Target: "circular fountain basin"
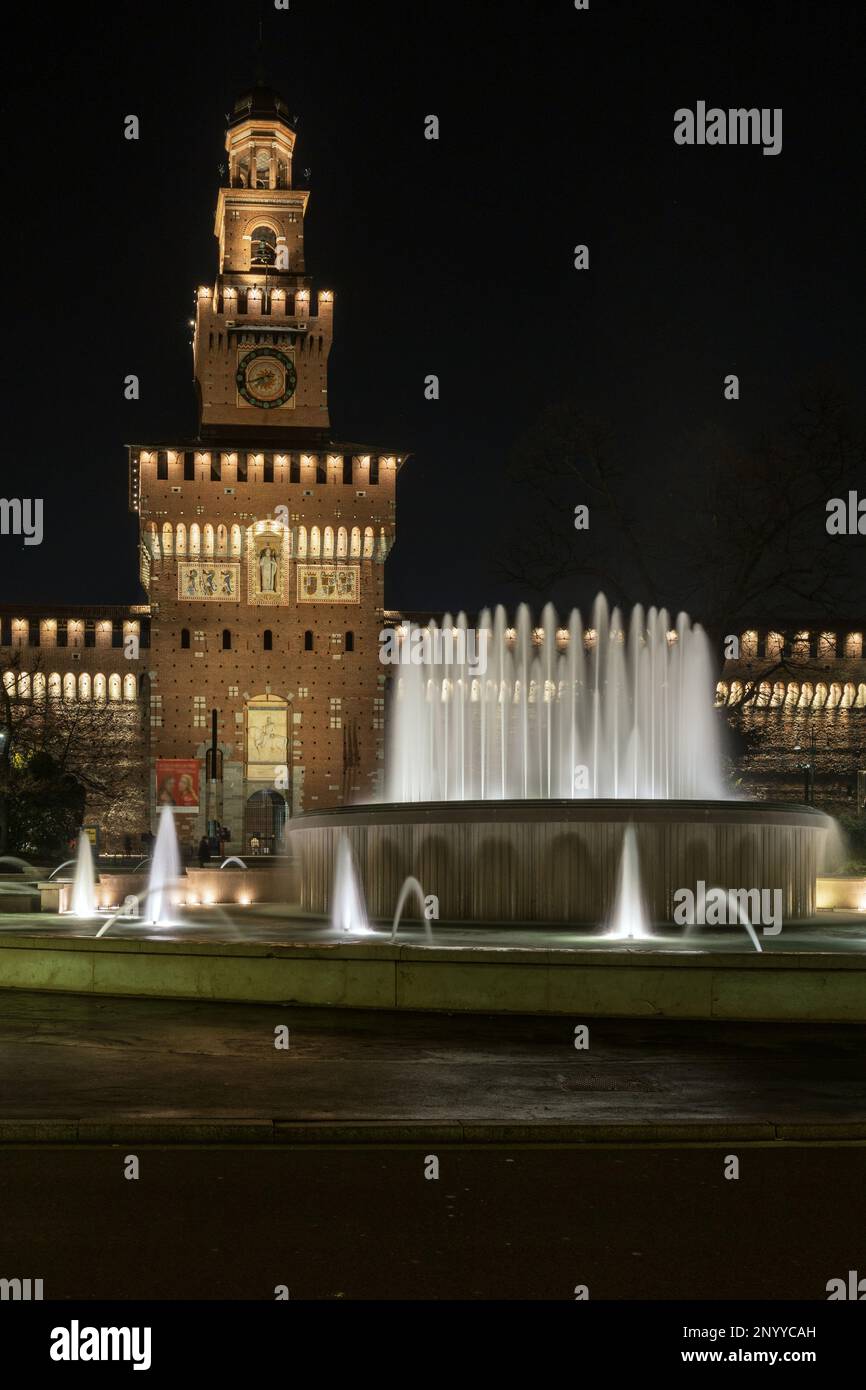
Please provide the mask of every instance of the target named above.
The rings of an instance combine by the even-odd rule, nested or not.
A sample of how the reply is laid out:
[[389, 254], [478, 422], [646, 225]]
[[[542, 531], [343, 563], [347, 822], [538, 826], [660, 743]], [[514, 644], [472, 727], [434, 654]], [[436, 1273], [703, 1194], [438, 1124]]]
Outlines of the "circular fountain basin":
[[596, 924], [607, 920], [614, 898], [625, 828], [631, 823], [636, 832], [642, 888], [651, 921], [672, 922], [675, 892], [704, 882], [707, 887], [779, 890], [784, 921], [815, 914], [816, 878], [829, 818], [809, 806], [784, 803], [722, 801], [560, 800], [525, 801], [433, 802], [351, 806], [305, 813], [292, 821], [291, 846], [300, 863], [301, 907], [316, 914], [330, 911], [337, 847], [344, 835], [350, 842], [371, 918], [389, 919], [406, 876], [413, 875], [439, 900], [440, 921]]

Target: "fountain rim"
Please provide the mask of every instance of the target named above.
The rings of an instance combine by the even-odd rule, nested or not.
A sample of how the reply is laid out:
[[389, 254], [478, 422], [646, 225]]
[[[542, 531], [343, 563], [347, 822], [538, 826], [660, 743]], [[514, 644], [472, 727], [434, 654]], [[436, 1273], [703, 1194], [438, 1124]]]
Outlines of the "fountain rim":
[[289, 823], [291, 833], [350, 825], [545, 823], [571, 823], [592, 822], [650, 824], [678, 824], [779, 825], [826, 829], [832, 821], [828, 814], [804, 803], [736, 800], [572, 799], [530, 799], [362, 803], [320, 808], [294, 816]]

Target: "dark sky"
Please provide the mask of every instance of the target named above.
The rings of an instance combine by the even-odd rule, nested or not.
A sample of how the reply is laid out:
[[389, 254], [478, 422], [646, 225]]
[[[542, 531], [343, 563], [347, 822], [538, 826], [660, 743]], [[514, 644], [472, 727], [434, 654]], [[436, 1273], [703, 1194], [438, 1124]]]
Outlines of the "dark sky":
[[[268, 4], [160, 4], [33, 8], [4, 77], [7, 206], [0, 225], [5, 297], [3, 495], [43, 496], [47, 523], [41, 548], [0, 537], [0, 598], [32, 602], [140, 601], [124, 443], [192, 434], [194, 422], [189, 323], [195, 285], [214, 279], [216, 247], [212, 232], [226, 111], [253, 75], [257, 15], [263, 14], [268, 77], [300, 117], [296, 172], [311, 167], [307, 270], [338, 295], [330, 390], [333, 434], [413, 451], [398, 488], [398, 542], [388, 565], [388, 604], [408, 608], [459, 608], [516, 597], [496, 575], [495, 555], [526, 501], [503, 480], [507, 454], [549, 402], [577, 392], [616, 422], [647, 504], [646, 525], [663, 524], [652, 498], [686, 466], [676, 447], [692, 430], [733, 427], [720, 385], [727, 371], [741, 375], [736, 430], [764, 428], [804, 377], [825, 367], [857, 393], [864, 378], [864, 113], [862, 4], [697, 0], [633, 4], [593, 0], [587, 13], [562, 3], [328, 3], [293, 0], [287, 14]], [[697, 103], [784, 108], [783, 153], [771, 159], [756, 149], [680, 149], [673, 142], [673, 110]], [[441, 377], [441, 401], [425, 402], [422, 381], [432, 371]], [[572, 269], [575, 243], [591, 245], [591, 271]], [[141, 402], [123, 400], [125, 373], [140, 374]], [[123, 140], [123, 117], [140, 116], [141, 141]], [[427, 113], [442, 121], [438, 144], [422, 138]]]

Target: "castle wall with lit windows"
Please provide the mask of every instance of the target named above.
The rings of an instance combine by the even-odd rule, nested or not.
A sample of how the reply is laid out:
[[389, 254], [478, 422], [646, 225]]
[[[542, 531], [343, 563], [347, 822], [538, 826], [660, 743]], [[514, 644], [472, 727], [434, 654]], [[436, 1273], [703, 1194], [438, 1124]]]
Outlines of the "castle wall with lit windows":
[[[739, 635], [739, 654], [727, 660], [716, 689], [716, 702], [742, 736], [745, 744], [739, 756], [745, 791], [766, 798], [804, 799], [811, 782], [816, 802], [829, 811], [856, 810], [858, 803], [858, 776], [866, 767], [866, 668], [862, 629], [847, 622], [808, 628], [791, 623], [783, 629], [748, 629]], [[861, 800], [864, 779], [859, 778]]]

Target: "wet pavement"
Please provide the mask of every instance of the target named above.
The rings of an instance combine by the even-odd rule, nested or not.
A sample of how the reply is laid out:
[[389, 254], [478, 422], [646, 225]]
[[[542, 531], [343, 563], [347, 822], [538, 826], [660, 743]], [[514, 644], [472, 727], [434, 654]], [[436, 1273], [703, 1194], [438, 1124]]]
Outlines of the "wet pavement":
[[357, 1139], [368, 1125], [401, 1126], [407, 1136], [434, 1125], [444, 1134], [469, 1139], [477, 1126], [495, 1136], [496, 1125], [513, 1137], [523, 1126], [590, 1139], [628, 1130], [631, 1138], [651, 1137], [667, 1125], [670, 1137], [728, 1132], [767, 1138], [866, 1134], [866, 1027], [858, 1025], [785, 1025], [588, 1019], [586, 1035], [574, 1034], [582, 1019], [305, 1009], [299, 1007], [114, 998], [8, 991], [0, 994], [0, 1126], [16, 1120], [63, 1119], [83, 1123], [77, 1138], [87, 1137], [86, 1122], [126, 1121], [168, 1123], [263, 1121], [262, 1138], [318, 1130]]

